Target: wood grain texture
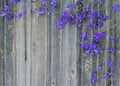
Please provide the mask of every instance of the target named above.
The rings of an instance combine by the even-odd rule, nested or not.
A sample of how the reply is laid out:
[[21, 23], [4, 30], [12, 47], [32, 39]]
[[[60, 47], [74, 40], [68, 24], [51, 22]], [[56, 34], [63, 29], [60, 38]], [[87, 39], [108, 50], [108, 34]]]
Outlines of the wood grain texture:
[[[22, 17], [19, 19], [14, 18], [13, 20], [8, 20], [5, 18], [0, 17], [0, 21], [4, 24], [0, 24], [0, 86], [120, 86], [120, 62], [119, 64], [120, 58], [119, 59], [120, 53], [120, 43], [119, 39], [116, 43], [108, 41], [110, 36], [111, 36], [119, 38], [120, 36], [120, 31], [119, 27], [120, 25], [118, 25], [113, 29], [109, 29], [111, 26], [117, 23], [119, 24], [120, 22], [120, 14], [114, 14], [111, 12], [113, 11], [108, 8], [105, 10], [102, 9], [108, 6], [109, 7], [117, 3], [120, 3], [120, 0], [110, 1], [106, 0], [102, 8], [98, 6], [92, 10], [98, 9], [101, 12], [105, 13], [105, 14], [110, 16], [110, 18], [114, 20], [112, 22], [108, 20], [105, 24], [105, 26], [100, 29], [99, 30], [97, 26], [95, 30], [92, 29], [86, 30], [84, 24], [81, 28], [77, 29], [76, 25], [71, 26], [73, 25], [68, 24], [63, 31], [59, 31], [55, 26], [55, 22], [60, 19], [61, 13], [62, 13], [66, 10], [67, 12], [68, 10], [65, 5], [68, 3], [73, 3], [77, 1], [78, 0], [58, 0], [58, 6], [55, 10], [54, 8], [52, 14], [48, 16], [47, 14], [43, 16], [39, 15], [38, 11], [35, 13], [31, 13], [31, 8], [30, 10], [29, 4], [32, 3], [34, 7], [37, 7], [41, 5], [42, 1], [43, 0], [41, 0], [37, 2], [29, 0], [28, 1], [27, 3], [10, 4], [9, 0], [0, 0], [0, 10], [2, 10], [5, 4], [9, 4], [14, 8], [14, 12], [15, 10], [17, 14], [22, 12], [26, 8], [27, 12], [26, 16]], [[107, 37], [104, 42], [102, 47], [104, 47], [106, 51], [101, 55], [98, 55], [97, 58], [92, 58], [92, 57], [85, 54], [83, 49], [80, 48], [79, 39], [82, 43], [85, 40], [83, 39], [80, 40], [80, 34], [86, 31], [90, 31], [92, 38], [97, 30], [99, 32], [104, 31], [104, 30], [107, 31]], [[93, 85], [90, 81], [92, 74], [97, 68], [98, 64], [102, 62], [105, 62], [104, 68], [105, 68], [104, 72], [111, 71], [112, 71], [112, 69], [108, 69], [107, 66], [107, 60], [112, 58], [115, 62], [114, 73], [115, 71], [114, 77], [110, 78], [109, 80], [101, 79], [100, 79], [98, 83]], [[82, 11], [83, 7], [88, 7], [88, 3], [91, 2], [93, 3], [97, 1], [95, 0], [89, 0], [83, 4], [81, 9], [77, 10], [73, 10], [77, 12]], [[108, 53], [109, 46], [110, 47], [114, 47], [115, 45], [118, 49], [118, 50], [115, 54], [111, 53]], [[94, 39], [89, 40], [92, 42], [93, 40]]]

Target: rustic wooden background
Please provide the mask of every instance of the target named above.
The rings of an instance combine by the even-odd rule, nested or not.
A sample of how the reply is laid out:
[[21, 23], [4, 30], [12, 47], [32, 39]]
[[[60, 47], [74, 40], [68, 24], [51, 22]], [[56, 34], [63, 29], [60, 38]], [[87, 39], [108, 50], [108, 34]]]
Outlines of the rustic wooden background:
[[[31, 13], [30, 9], [28, 6], [31, 2], [30, 0], [25, 4], [22, 3], [14, 4], [9, 3], [9, 0], [0, 0], [0, 10], [2, 10], [5, 4], [10, 4], [14, 7], [14, 11], [18, 12], [17, 13], [21, 12], [25, 9], [27, 9], [27, 16], [23, 17], [22, 18], [18, 20], [14, 19], [8, 21], [6, 18], [0, 17], [0, 72], [0, 86], [120, 86], [120, 57], [119, 59], [120, 54], [119, 47], [120, 49], [120, 40], [115, 43], [110, 43], [108, 39], [109, 35], [113, 36], [118, 37], [120, 36], [120, 25], [118, 25], [114, 28], [113, 29], [109, 29], [111, 25], [113, 25], [117, 23], [120, 23], [120, 14], [113, 14], [109, 8], [106, 8], [106, 10], [101, 10], [107, 14], [105, 15], [109, 15], [112, 21], [110, 21], [106, 22], [104, 27], [100, 30], [106, 30], [108, 35], [104, 44], [106, 50], [109, 48], [109, 46], [115, 46], [119, 49], [116, 54], [110, 54], [106, 51], [105, 51], [103, 55], [97, 56], [96, 61], [98, 62], [93, 63], [92, 61], [96, 59], [90, 59], [92, 57], [88, 57], [79, 46], [79, 41], [78, 43], [80, 33], [82, 33], [83, 29], [78, 29], [74, 26], [67, 25], [65, 29], [63, 31], [59, 31], [54, 25], [55, 21], [59, 18], [61, 13], [65, 10], [66, 10], [65, 5], [66, 7], [65, 3], [75, 2], [77, 0], [58, 0], [59, 2], [59, 6], [56, 10], [55, 8], [53, 14], [49, 16], [46, 15], [41, 17], [36, 13], [32, 14]], [[90, 82], [92, 72], [96, 69], [101, 60], [107, 63], [107, 59], [108, 59], [110, 58], [114, 59], [116, 66], [115, 64], [114, 70], [115, 74], [114, 77], [113, 77], [108, 80], [104, 79], [100, 79], [100, 80], [96, 85], [92, 85]], [[105, 4], [104, 2], [103, 8], [99, 8], [99, 5], [92, 9], [96, 9], [100, 10], [107, 6], [109, 7], [115, 4], [116, 4], [120, 3], [120, 0], [105, 0]], [[34, 5], [37, 6], [43, 1], [41, 0], [41, 2], [37, 3], [33, 2]], [[104, 65], [105, 69], [104, 72], [108, 71], [107, 67], [108, 66]], [[94, 2], [97, 0], [88, 0]], [[89, 31], [92, 33], [95, 31], [91, 30]]]

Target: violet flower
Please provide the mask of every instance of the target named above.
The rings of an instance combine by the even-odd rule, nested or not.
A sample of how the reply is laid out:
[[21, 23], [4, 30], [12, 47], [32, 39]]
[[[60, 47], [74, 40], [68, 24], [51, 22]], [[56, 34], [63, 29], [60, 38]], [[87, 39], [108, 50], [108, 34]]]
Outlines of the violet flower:
[[48, 9], [47, 14], [50, 15], [51, 15], [52, 11], [51, 9]]
[[73, 6], [73, 4], [71, 2], [70, 4], [66, 4], [66, 8], [72, 8]]
[[116, 50], [117, 49], [113, 47], [108, 50], [111, 52], [115, 52]]
[[28, 1], [26, 0], [20, 0], [20, 2], [22, 2], [26, 3]]
[[98, 65], [98, 71], [101, 71], [103, 66], [103, 63], [102, 63]]
[[85, 39], [91, 38], [90, 37], [89, 33], [85, 32], [86, 33], [82, 33], [80, 36], [81, 40], [82, 38]]
[[9, 5], [5, 5], [4, 7], [4, 11], [2, 12], [1, 16], [7, 16], [11, 8]]
[[109, 58], [107, 66], [108, 65], [110, 67], [114, 67], [114, 61], [110, 59]]
[[51, 3], [52, 8], [55, 8], [57, 5], [57, 0], [52, 0]]
[[117, 41], [118, 39], [119, 38], [110, 37], [109, 39], [112, 41]]
[[108, 79], [114, 75], [112, 72], [107, 72], [105, 76], [102, 78], [104, 78]]
[[18, 13], [16, 16], [17, 19], [20, 19], [22, 17], [22, 13]]
[[13, 14], [9, 14], [8, 16], [7, 14], [7, 19], [11, 20], [12, 18], [13, 20], [14, 16]]
[[120, 12], [120, 4], [116, 4], [118, 5], [112, 6], [113, 11], [116, 13]]
[[71, 25], [76, 23], [76, 15], [74, 14], [72, 14], [69, 19], [69, 21]]
[[49, 5], [48, 4], [48, 0], [45, 0], [41, 3], [45, 6]]
[[93, 73], [91, 80], [91, 83], [94, 84], [98, 82], [98, 80], [97, 73]]
[[40, 7], [39, 10], [39, 15], [41, 16], [45, 14], [46, 13], [46, 9], [42, 7]]

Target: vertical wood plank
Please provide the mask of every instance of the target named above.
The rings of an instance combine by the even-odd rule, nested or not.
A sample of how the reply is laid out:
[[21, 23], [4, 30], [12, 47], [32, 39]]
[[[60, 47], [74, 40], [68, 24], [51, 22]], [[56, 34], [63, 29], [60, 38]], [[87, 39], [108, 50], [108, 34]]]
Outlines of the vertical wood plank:
[[[2, 17], [0, 17], [0, 22], [3, 24], [0, 24], [0, 86], [4, 86], [4, 29], [3, 25], [4, 21]], [[3, 0], [0, 0], [0, 5], [1, 3], [0, 8], [0, 10], [2, 10], [4, 6]]]
[[[116, 36], [119, 40], [115, 43], [117, 44], [115, 45], [118, 51], [116, 53], [114, 59], [115, 63], [114, 72], [113, 82], [113, 86], [119, 86], [120, 84], [120, 75], [119, 77], [120, 73], [120, 57], [119, 59], [120, 53], [120, 27], [119, 29], [120, 25], [117, 25], [115, 29], [116, 29], [115, 33], [116, 31]], [[120, 22], [120, 14], [115, 14], [116, 16], [115, 15], [116, 23], [119, 24]], [[118, 3], [120, 3], [120, 0], [116, 0], [115, 4]]]
[[[14, 76], [15, 74], [14, 67], [15, 69], [14, 59], [12, 55], [13, 45], [13, 36], [14, 32], [13, 34], [14, 30], [13, 19], [11, 20], [6, 19], [8, 18], [4, 18], [4, 23], [3, 21], [4, 25], [4, 38], [3, 36], [4, 40], [4, 56], [5, 54], [4, 63], [4, 86], [14, 86], [15, 80]], [[12, 9], [13, 7], [13, 3], [12, 5], [9, 1], [5, 0], [4, 3], [4, 7], [6, 5], [10, 5]]]
[[53, 9], [53, 12], [51, 16], [51, 29], [50, 27], [51, 30], [50, 35], [51, 39], [50, 37], [51, 40], [50, 43], [51, 41], [50, 45], [51, 51], [50, 49], [51, 55], [51, 85], [49, 86], [59, 86], [60, 82], [59, 78], [60, 76], [59, 71], [60, 73], [60, 64], [59, 66], [60, 62], [60, 46], [59, 42], [60, 42], [59, 36], [60, 36], [59, 30], [55, 27], [55, 23], [56, 21], [59, 17], [61, 12], [60, 13], [61, 9], [61, 5], [60, 7], [61, 3], [61, 0], [57, 0], [59, 4], [58, 5], [56, 9]]
[[30, 71], [31, 73], [30, 69], [31, 55], [31, 21], [30, 23], [31, 19], [31, 15], [30, 6], [29, 8], [30, 1], [26, 2], [28, 3], [18, 3], [17, 6], [17, 14], [18, 14], [24, 11], [25, 10], [27, 10], [27, 14], [26, 15], [21, 17], [20, 19], [16, 19], [16, 55], [17, 53], [16, 58], [16, 80], [17, 78], [16, 85], [19, 86], [30, 86], [31, 77], [30, 76]]

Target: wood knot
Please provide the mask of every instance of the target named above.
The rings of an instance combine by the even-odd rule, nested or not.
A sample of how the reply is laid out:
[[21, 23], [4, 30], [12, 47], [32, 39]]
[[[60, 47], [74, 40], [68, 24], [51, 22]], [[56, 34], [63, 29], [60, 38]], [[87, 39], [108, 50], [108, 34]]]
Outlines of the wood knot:
[[88, 71], [90, 67], [90, 64], [85, 64], [85, 65], [84, 67], [86, 71]]
[[74, 70], [71, 70], [71, 71], [72, 76], [75, 72]]
[[53, 80], [51, 84], [52, 84], [52, 86], [56, 85], [55, 84], [55, 82]]
[[0, 58], [2, 58], [3, 60], [4, 56], [4, 52], [2, 51], [0, 51]]

